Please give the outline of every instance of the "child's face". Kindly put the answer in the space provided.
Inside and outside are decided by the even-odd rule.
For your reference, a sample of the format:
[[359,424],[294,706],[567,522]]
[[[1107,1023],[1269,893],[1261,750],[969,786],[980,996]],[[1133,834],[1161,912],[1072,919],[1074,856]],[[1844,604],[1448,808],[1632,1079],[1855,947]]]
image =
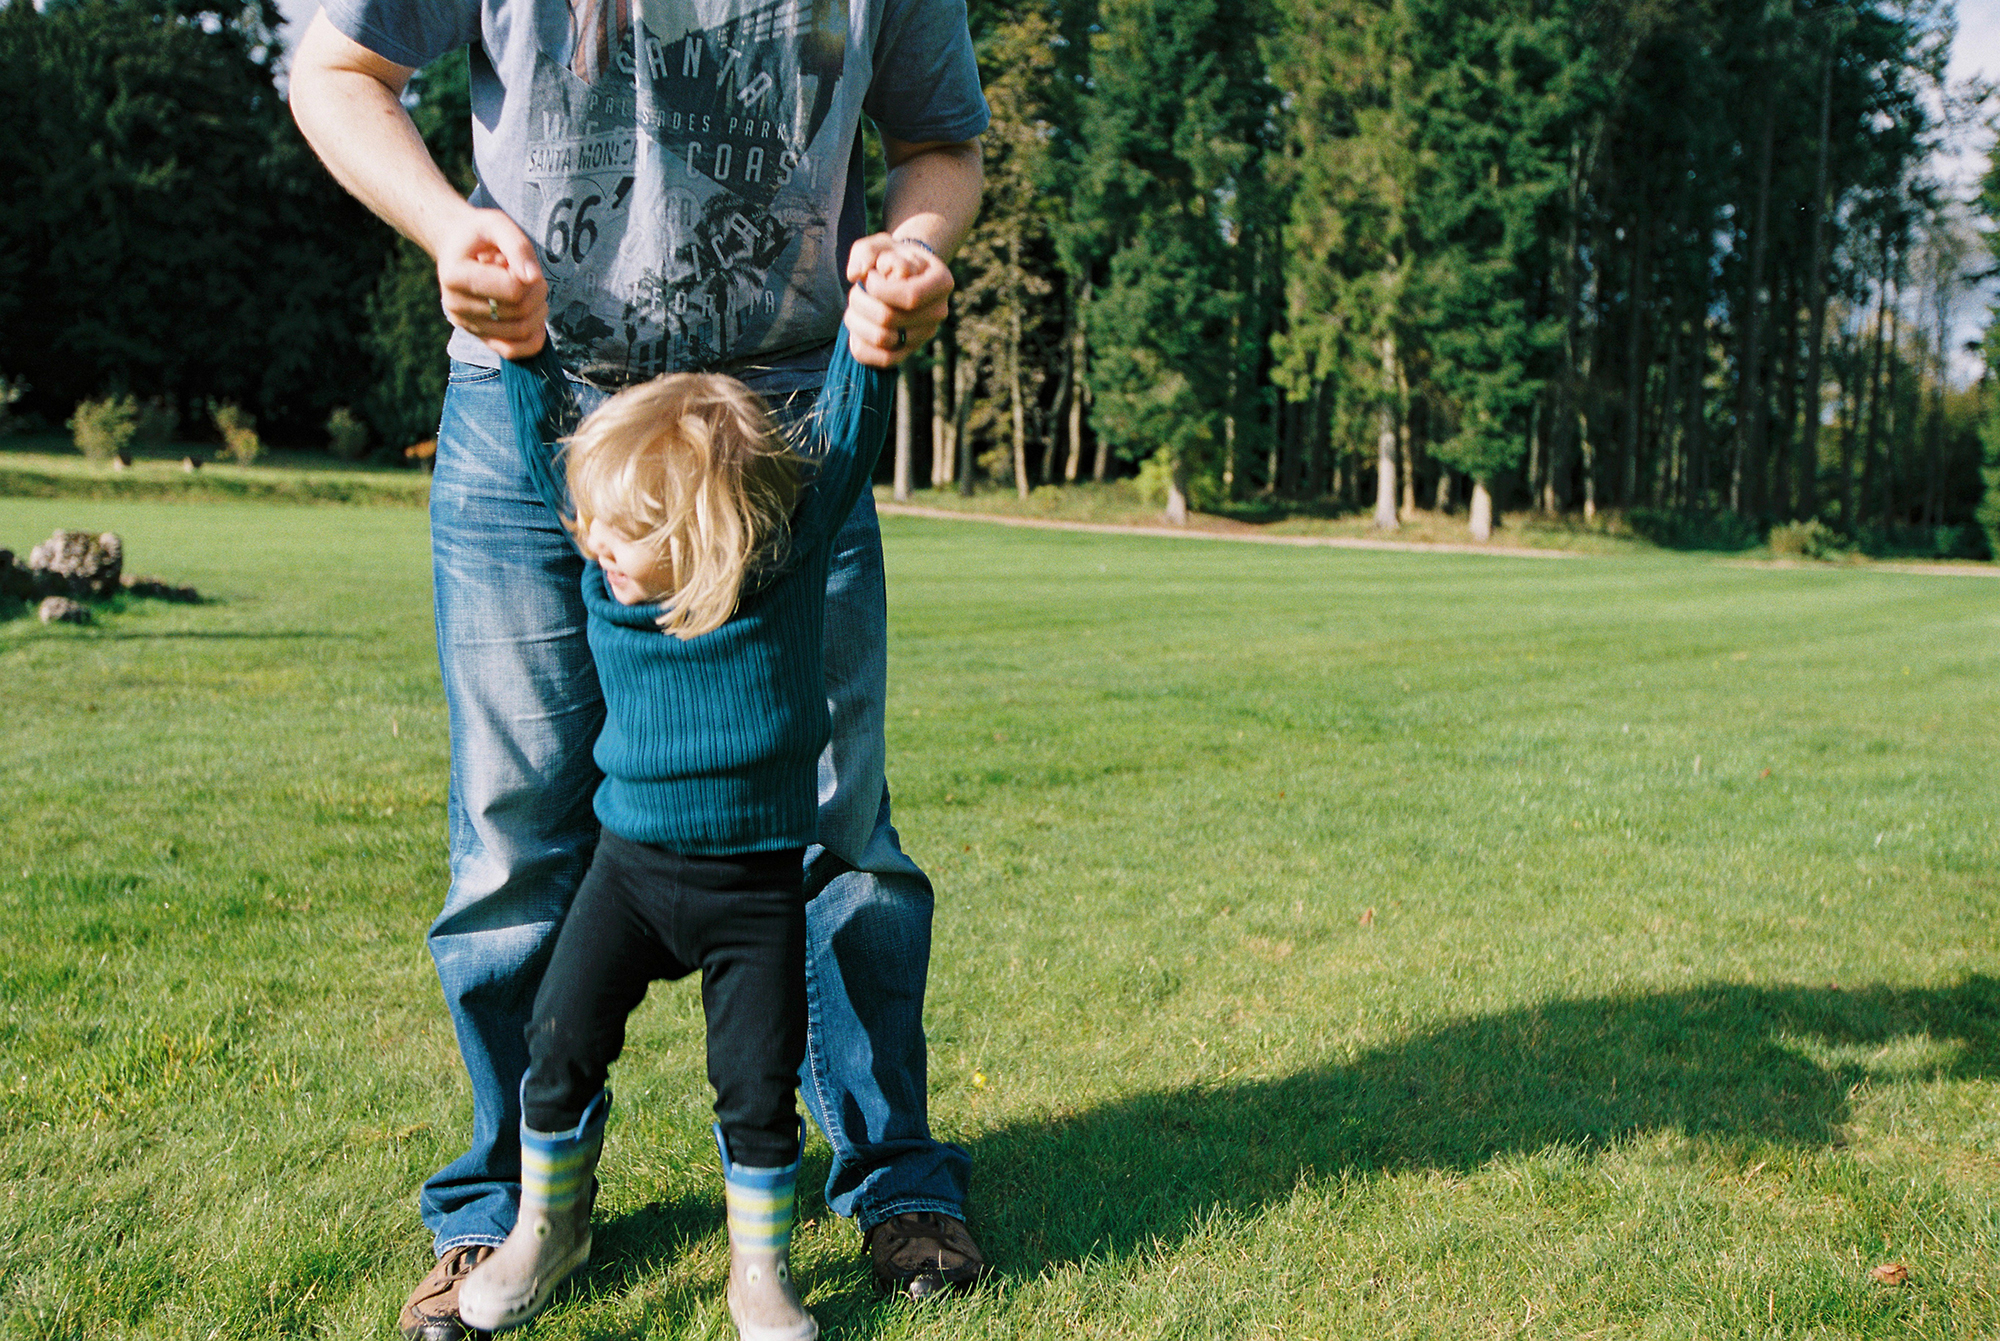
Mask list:
[[619,603],[629,605],[658,601],[663,598],[668,581],[664,563],[649,549],[596,517],[588,518],[584,533],[584,548],[603,570],[610,592]]

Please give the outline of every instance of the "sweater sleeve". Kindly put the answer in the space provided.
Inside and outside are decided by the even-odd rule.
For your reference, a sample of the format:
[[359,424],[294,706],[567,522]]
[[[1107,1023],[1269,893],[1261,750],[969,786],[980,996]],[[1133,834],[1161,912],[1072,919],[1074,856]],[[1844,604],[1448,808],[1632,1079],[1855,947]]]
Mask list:
[[552,342],[546,342],[540,352],[524,360],[504,360],[500,368],[517,448],[524,470],[558,524],[566,524],[574,512],[551,445],[575,425],[576,407],[561,367],[553,351]]
[[814,410],[808,448],[813,471],[806,499],[794,519],[792,542],[797,549],[809,549],[837,531],[869,484],[885,442],[893,399],[896,371],[866,368],[853,358],[844,326],[837,335],[822,390]]

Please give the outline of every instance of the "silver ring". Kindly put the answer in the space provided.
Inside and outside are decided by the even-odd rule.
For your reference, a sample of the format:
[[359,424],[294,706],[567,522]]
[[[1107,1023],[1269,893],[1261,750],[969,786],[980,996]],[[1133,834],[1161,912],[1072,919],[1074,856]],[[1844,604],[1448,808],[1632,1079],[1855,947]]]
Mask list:
[[490,320],[497,322],[500,318],[497,300],[490,296],[487,300],[487,306]]

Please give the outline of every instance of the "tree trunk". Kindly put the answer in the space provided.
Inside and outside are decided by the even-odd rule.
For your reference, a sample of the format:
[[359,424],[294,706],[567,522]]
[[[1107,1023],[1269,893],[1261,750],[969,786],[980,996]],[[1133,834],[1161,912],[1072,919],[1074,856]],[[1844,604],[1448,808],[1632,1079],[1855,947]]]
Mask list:
[[[1563,435],[1559,418],[1556,426],[1542,434],[1544,446],[1540,487],[1536,503],[1543,515],[1551,517],[1557,515],[1560,509],[1560,499],[1556,485],[1556,468],[1557,454]],[[1559,411],[1562,398],[1561,391],[1556,391],[1551,399]]]
[[1754,509],[1756,501],[1745,496],[1745,471],[1761,472],[1764,412],[1760,389],[1762,276],[1768,233],[1768,214],[1776,113],[1767,96],[1760,138],[1757,190],[1750,250],[1750,265],[1745,287],[1745,327],[1738,353],[1738,411],[1731,474],[1729,509],[1741,514],[1747,504]]
[[[1045,482],[1054,480],[1059,445],[1062,449],[1063,479],[1066,484],[1074,480],[1076,450],[1063,434],[1069,419],[1068,408],[1075,380],[1076,362],[1072,337],[1077,326],[1073,284],[1070,288],[1070,300],[1065,306],[1065,324],[1061,344],[1063,364],[1049,419],[1051,439],[1046,445],[1042,473]],[[1055,439],[1059,437],[1064,438],[1059,444]]]
[[893,496],[896,502],[907,502],[910,495],[911,465],[913,430],[912,420],[913,409],[908,377],[897,377],[895,400],[896,423]]
[[1242,310],[1240,306],[1231,314],[1228,350],[1229,368],[1226,380],[1225,409],[1223,418],[1224,436],[1221,476],[1222,496],[1225,501],[1234,501],[1236,497],[1237,411],[1239,407],[1240,353]]
[[1683,449],[1686,458],[1685,505],[1691,508],[1707,506],[1710,477],[1704,391],[1705,375],[1708,364],[1708,312],[1711,294],[1708,267],[1703,264],[1697,289],[1698,300],[1691,315],[1689,330],[1691,365],[1688,372],[1686,439]]
[[1771,474],[1770,511],[1779,516],[1797,518],[1792,501],[1799,495],[1795,480],[1789,478],[1796,463],[1792,449],[1798,412],[1798,372],[1799,316],[1795,290],[1787,282],[1778,381],[1778,412],[1775,418],[1776,435],[1767,452]]
[[1009,392],[1013,467],[1018,497],[1024,501],[1029,497],[1031,487],[1025,455],[1025,408],[1022,394],[1019,362],[1018,325],[1016,320],[1015,342],[1009,346]]
[[932,394],[931,399],[931,481],[933,489],[949,486],[955,481],[956,445],[953,433],[951,374],[953,355],[952,327],[947,323],[934,347],[931,371]]
[[1084,378],[1087,344],[1082,318],[1082,305],[1088,298],[1089,284],[1086,277],[1077,285],[1074,293],[1068,343],[1069,350],[1067,387],[1068,451],[1064,469],[1064,483],[1073,483],[1078,477],[1082,454]]
[[1942,372],[1940,368],[1936,386],[1928,435],[1925,494],[1923,507],[1924,525],[1931,528],[1939,527],[1942,521],[1941,496],[1941,456],[1943,423],[1945,410]]
[[1525,482],[1531,507],[1538,503],[1543,451],[1542,415],[1543,397],[1538,395],[1530,407],[1530,417],[1527,430]]
[[1817,513],[1818,435],[1822,402],[1822,355],[1825,319],[1825,221],[1828,210],[1828,142],[1830,130],[1830,91],[1833,54],[1830,46],[1822,70],[1815,191],[1811,206],[1813,219],[1811,269],[1808,276],[1807,364],[1804,394],[1805,419],[1801,429],[1795,470],[1796,512],[1801,518],[1811,518]]
[[1394,393],[1397,379],[1393,336],[1385,335],[1380,342],[1383,377],[1383,400],[1379,413],[1377,447],[1377,485],[1373,519],[1376,529],[1398,530],[1396,489],[1397,421]]
[[973,441],[968,430],[973,388],[977,382],[978,359],[962,349],[954,365],[954,423],[951,436],[956,449],[959,491],[963,497],[972,497],[975,491]]
[[1650,501],[1655,508],[1664,506],[1677,497],[1681,467],[1678,434],[1674,430],[1679,388],[1678,384],[1682,351],[1678,330],[1678,312],[1669,317],[1667,328],[1667,362],[1661,396],[1654,470]]
[[1900,356],[1900,285],[1896,302],[1890,304],[1884,392],[1885,403],[1880,470],[1878,482],[1882,521],[1885,527],[1892,530],[1897,524],[1901,500],[1896,445],[1906,430],[1901,420],[1898,391],[1904,362]]
[[1078,379],[1072,386],[1068,406],[1068,421],[1069,453],[1065,463],[1065,483],[1074,483],[1078,476],[1083,450],[1083,415],[1084,389],[1081,379],[1082,364],[1085,354],[1083,334],[1079,328],[1074,337],[1073,361],[1078,371]]
[[1470,506],[1470,529],[1473,539],[1483,542],[1490,540],[1492,532],[1492,499],[1487,479],[1475,476],[1472,483]]
[[1315,379],[1312,392],[1307,401],[1304,419],[1305,433],[1304,448],[1308,465],[1308,497],[1323,498],[1332,493],[1332,469],[1330,444],[1325,421],[1325,383],[1323,379]]
[[[1624,457],[1622,503],[1629,508],[1635,500],[1638,480],[1638,462],[1648,362],[1644,337],[1647,289],[1650,277],[1649,248],[1651,233],[1651,215],[1643,210],[1634,230],[1628,285],[1625,409],[1622,437]],[[1643,175],[1640,199],[1644,199]]]
[[1873,363],[1868,382],[1869,409],[1862,454],[1860,494],[1858,502],[1857,521],[1864,521],[1874,498],[1876,482],[1876,453],[1882,425],[1882,377],[1884,357],[1884,338],[1888,328],[1888,264],[1886,250],[1879,294],[1874,337]]
[[1449,514],[1452,504],[1452,470],[1447,466],[1441,466],[1434,496],[1434,510],[1440,514]]
[[1594,521],[1597,514],[1597,500],[1595,451],[1588,434],[1583,415],[1579,414],[1579,436],[1583,489],[1583,515],[1586,522]]
[[1022,350],[1022,273],[1020,259],[1020,236],[1017,230],[1009,241],[1009,342],[1007,363],[1014,471],[1018,497],[1023,501],[1029,497],[1031,487],[1025,455],[1025,408],[1022,390],[1021,366]]
[[1598,363],[1599,346],[1604,334],[1604,324],[1600,319],[1585,349],[1577,383],[1578,393],[1574,420],[1582,479],[1584,520],[1595,521],[1597,506],[1597,480],[1595,444],[1592,438],[1589,412],[1591,407],[1593,386],[1592,377]]
[[1165,512],[1165,521],[1175,525],[1185,525],[1188,517],[1188,508],[1184,467],[1177,453],[1171,463],[1168,478],[1168,494]]
[[1932,412],[1929,433],[1924,512],[1926,527],[1940,527],[1943,522],[1942,443],[1945,413],[1945,397],[1949,372],[1948,355],[1949,304],[1944,287],[1949,279],[1940,271],[1936,280],[1938,287],[1935,294],[1937,322]]
[[1399,364],[1397,370],[1397,399],[1404,412],[1398,416],[1398,446],[1400,477],[1400,496],[1398,515],[1400,521],[1413,521],[1416,516],[1415,456],[1417,449],[1413,436],[1411,405],[1408,395],[1407,371]]
[[1840,499],[1842,528],[1851,538],[1856,534],[1858,522],[1854,475],[1854,446],[1861,429],[1863,385],[1859,372],[1859,349],[1850,344],[1843,333],[1842,375],[1842,410],[1844,418],[1840,447]]

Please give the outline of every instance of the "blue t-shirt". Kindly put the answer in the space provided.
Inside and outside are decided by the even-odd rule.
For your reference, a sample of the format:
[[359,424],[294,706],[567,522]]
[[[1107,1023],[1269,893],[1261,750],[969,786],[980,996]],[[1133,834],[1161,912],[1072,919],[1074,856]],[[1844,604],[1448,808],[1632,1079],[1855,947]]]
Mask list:
[[[549,284],[550,323],[562,365],[596,381],[622,383],[683,369],[730,371],[769,396],[817,383],[845,304],[844,258],[866,228],[858,118],[865,111],[890,138],[913,143],[968,141],[988,125],[962,0],[445,0],[326,0],[327,17],[339,31],[390,61],[415,68],[469,44],[477,206],[501,208],[537,242]],[[499,356],[460,330],[449,352],[464,361],[494,366]]]

